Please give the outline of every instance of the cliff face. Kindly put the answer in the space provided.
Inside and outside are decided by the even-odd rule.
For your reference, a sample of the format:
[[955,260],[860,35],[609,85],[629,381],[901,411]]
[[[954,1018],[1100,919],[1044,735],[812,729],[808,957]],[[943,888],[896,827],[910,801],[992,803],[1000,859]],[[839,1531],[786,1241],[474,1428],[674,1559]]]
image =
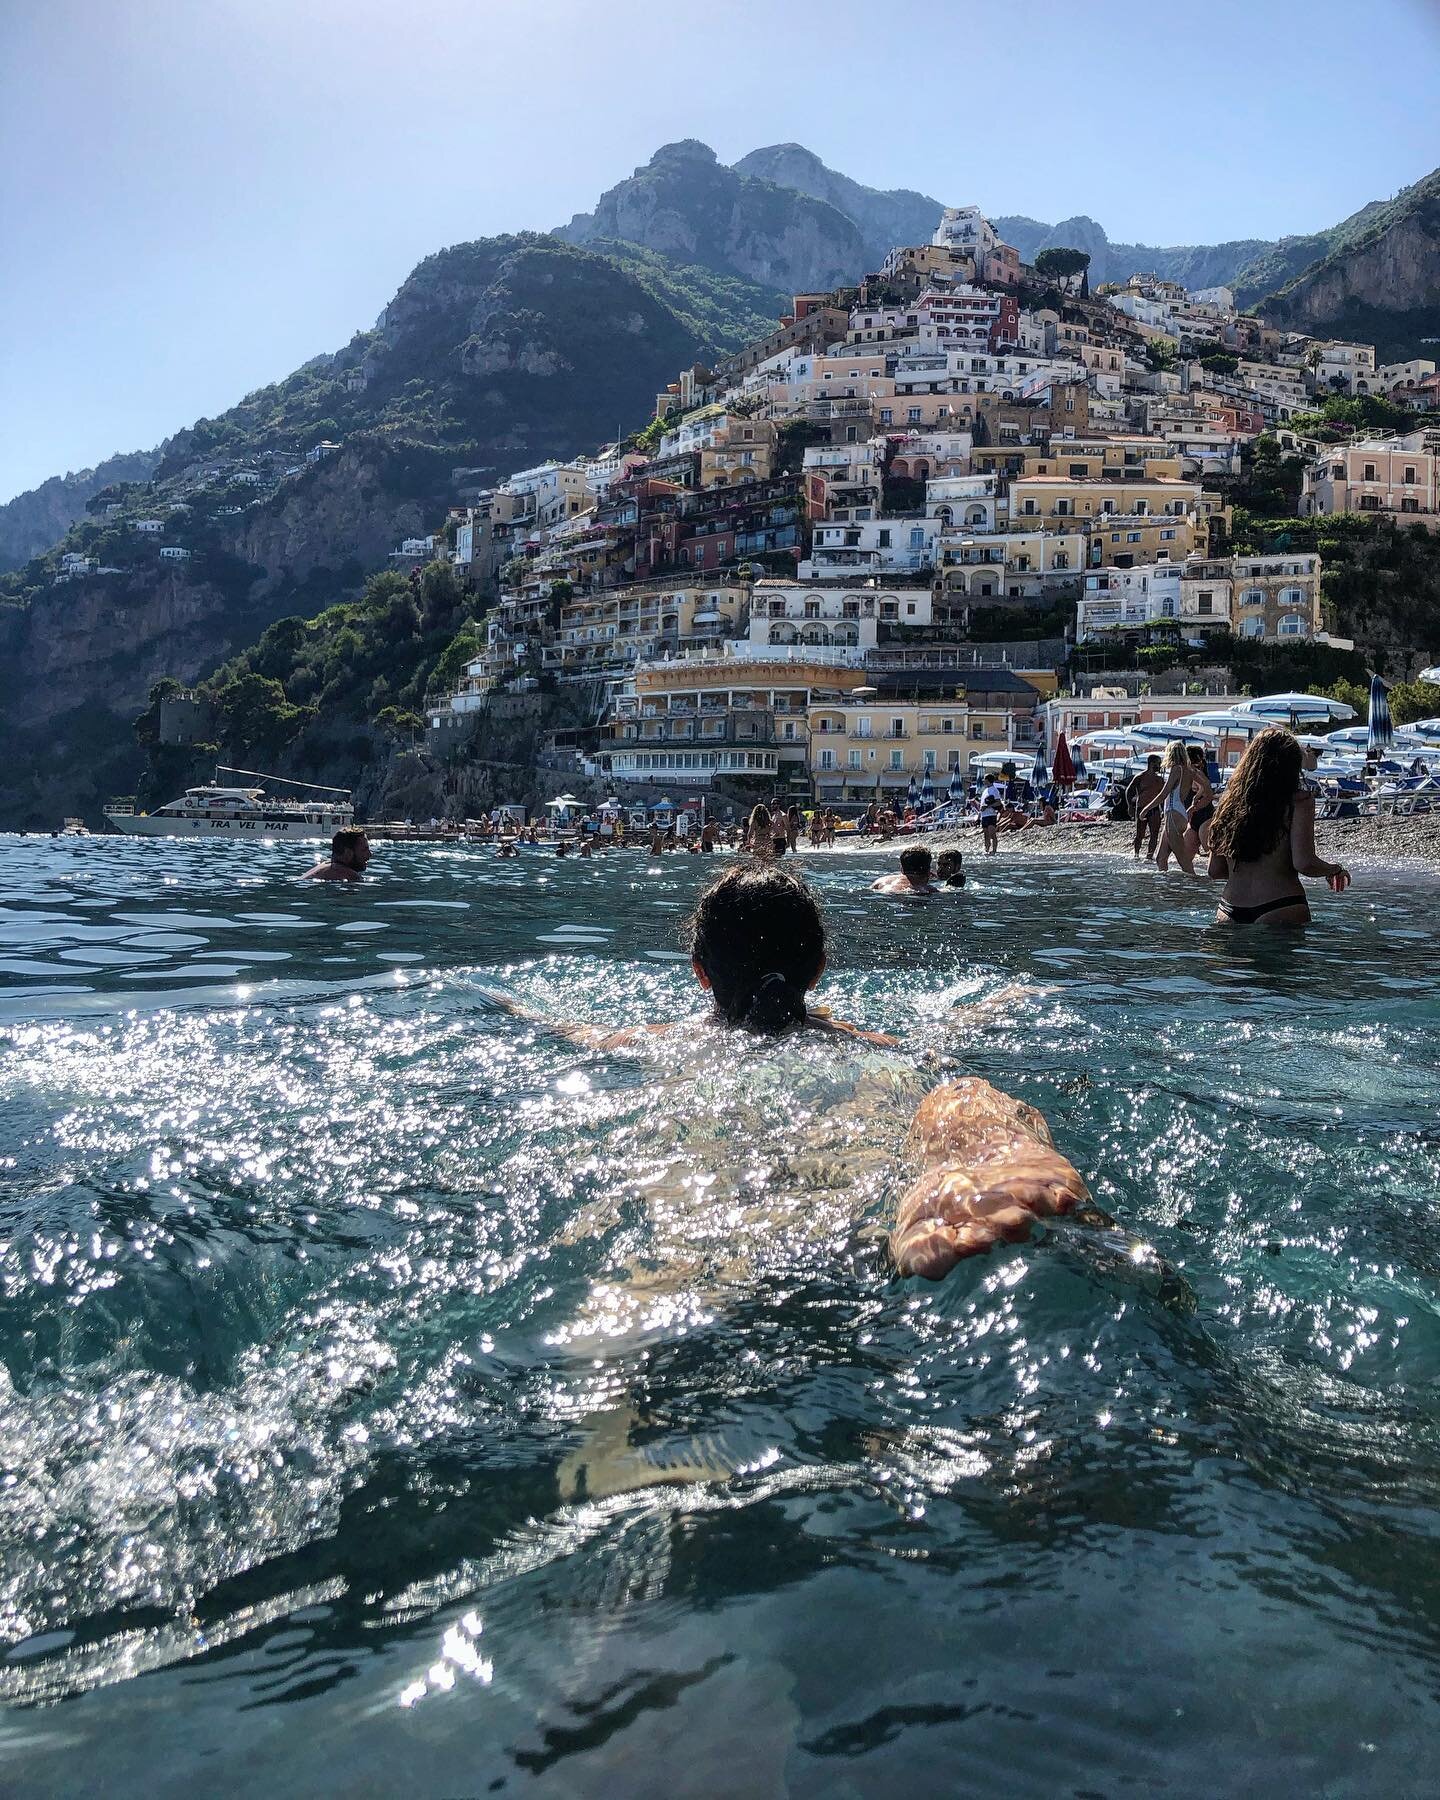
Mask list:
[[800,145],[789,143],[754,150],[731,166],[737,174],[760,179],[826,203],[851,220],[862,235],[866,256],[866,271],[877,268],[891,248],[901,245],[928,243],[945,208],[941,202],[914,190],[875,190],[829,168],[817,155]]
[[1440,307],[1440,176],[1433,176],[1405,209],[1377,220],[1370,231],[1330,254],[1262,303],[1265,315],[1304,327],[1327,325],[1359,307],[1380,307],[1397,314]]
[[229,546],[241,559],[263,571],[248,604],[264,612],[263,598],[291,583],[303,583],[318,570],[337,570],[352,562],[364,571],[384,566],[387,556],[403,539],[426,533],[426,506],[419,497],[404,497],[394,492],[384,453],[364,443],[327,459],[299,482],[287,485],[272,505],[250,511]]
[[787,292],[824,290],[858,280],[866,271],[868,255],[864,236],[853,221],[831,204],[720,165],[709,146],[690,139],[662,147],[648,163],[601,196],[593,214],[577,215],[555,234],[580,245],[599,239],[622,239],[683,261],[736,272],[755,283]]
[[112,483],[148,480],[160,459],[160,450],[116,455],[87,470],[54,477],[0,505],[0,570],[17,568],[55,543],[85,511],[87,501]]

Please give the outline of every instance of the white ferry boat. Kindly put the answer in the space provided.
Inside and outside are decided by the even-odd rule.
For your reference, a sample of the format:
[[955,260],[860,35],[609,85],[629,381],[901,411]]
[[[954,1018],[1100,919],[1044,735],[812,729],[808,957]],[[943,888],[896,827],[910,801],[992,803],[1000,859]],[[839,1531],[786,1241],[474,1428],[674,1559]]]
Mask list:
[[[128,835],[159,837],[214,836],[268,838],[328,838],[337,830],[354,823],[354,809],[349,790],[326,788],[223,766],[217,769],[215,783],[189,788],[184,795],[157,808],[151,813],[136,813],[133,802],[113,801],[105,810],[105,818],[117,830]],[[304,799],[274,798],[263,787],[222,785],[221,775],[241,775],[284,786],[311,787],[326,798]]]

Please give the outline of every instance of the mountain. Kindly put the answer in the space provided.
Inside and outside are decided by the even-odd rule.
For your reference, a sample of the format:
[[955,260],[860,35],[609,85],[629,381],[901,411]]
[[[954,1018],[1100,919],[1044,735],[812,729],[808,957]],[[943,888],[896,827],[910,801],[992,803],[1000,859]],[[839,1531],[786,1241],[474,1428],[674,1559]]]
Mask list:
[[[1307,331],[1325,331],[1375,344],[1380,360],[1394,360],[1417,353],[1422,339],[1440,337],[1440,170],[1435,171],[1385,203],[1372,203],[1322,237],[1323,247],[1318,255],[1260,302],[1266,319]],[[1316,240],[1300,240],[1308,248]]]
[[0,506],[0,571],[16,568],[55,543],[85,511],[87,502],[106,487],[116,483],[147,480],[160,460],[161,450],[116,454],[90,469],[53,477]]
[[[613,245],[605,255],[541,235],[525,234],[456,245],[424,260],[404,282],[371,331],[168,439],[144,486],[126,498],[127,514],[166,519],[163,537],[138,535],[124,519],[81,518],[56,545],[0,580],[0,746],[9,778],[0,799],[0,827],[49,825],[133,783],[137,757],[130,726],[160,674],[193,681],[253,642],[273,620],[347,602],[402,539],[435,530],[456,495],[455,476],[494,478],[553,454],[570,455],[642,423],[677,369],[737,347],[773,325],[780,294],[713,267],[688,267],[632,245]],[[115,572],[59,581],[61,548],[83,553]],[[159,560],[161,542],[192,551],[180,567]],[[302,452],[328,438],[340,451],[308,464]],[[253,467],[266,470],[261,489],[242,484]]]
[[1240,266],[1272,247],[1263,240],[1236,240],[1209,246],[1157,246],[1112,242],[1099,222],[1083,214],[1050,226],[1023,216],[1002,216],[993,220],[1001,237],[1019,250],[1022,260],[1030,263],[1042,249],[1065,246],[1091,253],[1090,281],[1093,286],[1103,282],[1123,282],[1134,273],[1151,273],[1194,289],[1230,284]]
[[824,202],[850,219],[862,235],[865,257],[865,272],[877,268],[891,249],[898,246],[928,243],[945,208],[942,202],[910,189],[879,190],[865,186],[830,168],[816,155],[799,144],[787,143],[758,149],[739,159],[731,168],[742,176],[758,178]]
[[662,146],[648,163],[603,194],[592,214],[577,214],[554,234],[573,244],[588,245],[600,240],[623,240],[679,261],[739,275],[759,285],[787,293],[828,290],[858,280],[867,270],[866,242],[856,222],[827,201],[721,166],[712,149],[694,139]]

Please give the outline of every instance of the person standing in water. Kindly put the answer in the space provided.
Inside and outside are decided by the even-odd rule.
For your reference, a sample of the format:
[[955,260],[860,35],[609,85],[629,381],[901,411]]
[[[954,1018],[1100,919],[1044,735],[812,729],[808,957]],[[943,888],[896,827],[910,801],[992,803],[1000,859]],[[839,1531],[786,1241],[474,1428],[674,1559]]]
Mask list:
[[1214,791],[1208,774],[1204,750],[1198,746],[1191,746],[1188,752],[1191,768],[1191,792],[1187,816],[1188,820],[1186,842],[1193,862],[1203,849],[1208,851],[1209,834],[1208,828],[1215,812]]
[[1191,766],[1185,746],[1177,739],[1168,744],[1164,757],[1164,778],[1159,794],[1148,803],[1141,816],[1159,815],[1163,836],[1155,859],[1157,869],[1164,871],[1172,854],[1186,875],[1194,875],[1194,860],[1186,845],[1186,834],[1189,825],[1188,810],[1192,784]]
[[1236,925],[1261,922],[1273,926],[1305,924],[1311,916],[1301,877],[1323,878],[1336,894],[1345,891],[1352,879],[1343,866],[1320,858],[1315,843],[1315,798],[1304,785],[1302,749],[1290,732],[1270,727],[1252,739],[1224,790],[1211,825],[1210,877],[1226,881],[1217,912],[1217,923]]
[[1135,825],[1133,856],[1137,861],[1148,831],[1148,844],[1145,851],[1146,860],[1153,860],[1156,853],[1160,827],[1159,815],[1148,811],[1151,801],[1158,797],[1164,784],[1159,753],[1152,753],[1146,757],[1145,766],[1131,781],[1125,791],[1128,808]]
[[1001,790],[992,777],[986,783],[981,792],[979,806],[979,819],[982,831],[983,850],[985,854],[995,854],[998,849],[998,833],[1002,799]]

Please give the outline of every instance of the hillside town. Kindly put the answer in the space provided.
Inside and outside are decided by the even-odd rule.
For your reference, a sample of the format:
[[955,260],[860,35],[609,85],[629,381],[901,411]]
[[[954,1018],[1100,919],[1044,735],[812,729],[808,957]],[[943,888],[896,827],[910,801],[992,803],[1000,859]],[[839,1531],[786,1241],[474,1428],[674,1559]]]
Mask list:
[[1165,701],[1130,687],[1097,686],[1089,706],[1058,695],[1071,657],[1162,641],[1223,653],[1224,643],[1354,647],[1327,627],[1320,555],[1309,549],[1256,554],[1234,546],[1229,488],[1261,435],[1304,462],[1298,515],[1369,513],[1433,530],[1440,519],[1440,426],[1332,441],[1293,426],[1334,395],[1395,399],[1415,416],[1440,408],[1440,377],[1432,360],[1377,366],[1373,347],[1284,332],[1238,312],[1226,287],[1194,291],[1145,275],[1089,293],[1083,254],[1053,251],[1050,270],[1028,269],[976,207],[947,210],[930,244],[896,247],[856,288],[798,295],[771,335],[716,366],[680,369],[638,437],[520,471],[451,514],[444,533],[399,544],[391,565],[411,569],[443,553],[477,593],[498,595],[483,623],[485,642],[455,692],[430,704],[426,733],[439,751],[456,749],[499,695],[572,684],[588,697],[590,727],[568,736],[577,770],[635,794],[735,780],[815,802],[855,803],[1053,748],[1057,732],[1165,716]]

